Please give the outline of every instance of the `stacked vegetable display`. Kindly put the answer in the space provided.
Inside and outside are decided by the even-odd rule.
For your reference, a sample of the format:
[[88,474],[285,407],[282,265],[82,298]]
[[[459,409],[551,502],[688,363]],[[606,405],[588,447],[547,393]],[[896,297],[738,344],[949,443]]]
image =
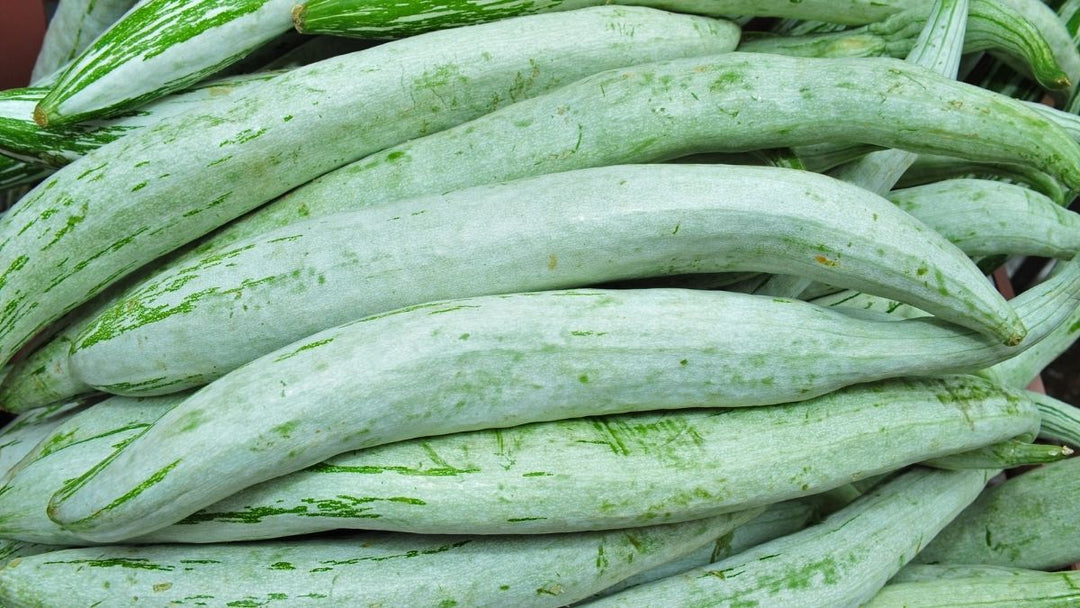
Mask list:
[[[17,417],[0,431],[0,605],[5,606],[850,606],[1080,606],[1080,526],[1079,414],[1075,407],[1024,387],[1080,333],[1080,217],[1065,208],[1080,190],[1078,1],[1052,7],[1036,0],[664,1],[617,7],[600,2],[402,3],[296,0],[89,2],[62,2],[29,88],[0,92],[0,187],[13,203],[0,222],[0,406]],[[1006,302],[984,273],[1026,258],[1058,259],[1043,281]]]

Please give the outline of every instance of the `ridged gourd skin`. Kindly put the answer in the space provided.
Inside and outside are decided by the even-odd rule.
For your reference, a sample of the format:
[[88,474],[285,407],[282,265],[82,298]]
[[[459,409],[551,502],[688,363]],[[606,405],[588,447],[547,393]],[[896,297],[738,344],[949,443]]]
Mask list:
[[377,150],[466,121],[515,101],[605,69],[664,59],[726,52],[735,47],[740,29],[730,22],[632,7],[609,7],[523,18],[416,36],[295,69],[256,87],[238,99],[227,99],[165,120],[95,150],[62,169],[21,199],[0,222],[0,361],[6,361],[40,329],[138,267],[298,185]]
[[[48,516],[88,540],[109,541],[141,535],[177,521],[246,487],[317,463],[339,453],[410,438],[617,412],[710,406],[737,407],[805,400],[851,384],[899,376],[972,372],[1014,355],[1018,349],[935,319],[886,322],[867,321],[799,301],[717,292],[669,289],[642,290],[579,290],[482,297],[430,303],[371,317],[313,335],[246,365],[199,390],[100,468],[53,496]],[[1070,262],[1061,274],[1013,300],[1037,342],[1074,310],[1080,283],[1080,263]]]
[[1045,570],[1052,570],[1080,560],[1080,531],[1076,526],[1080,505],[1077,495],[1080,490],[1080,459],[1075,457],[1033,469],[988,490],[943,531],[939,539],[927,546],[916,560],[921,563],[973,563]]
[[767,606],[771,608],[858,608],[872,596],[961,510],[976,498],[990,475],[984,470],[947,472],[915,468],[878,487],[815,526],[763,544],[726,559],[679,575],[630,589],[585,605],[581,608],[604,608],[650,606],[688,607],[695,606]]
[[139,542],[219,542],[265,538],[347,527],[429,533],[540,533],[633,526],[698,518],[818,493],[941,455],[964,452],[1018,435],[1038,432],[1039,414],[1034,404],[979,378],[956,376],[930,380],[903,379],[853,386],[804,402],[761,407],[630,414],[552,422],[411,440],[340,455],[303,470],[239,492],[173,525],[141,538]]
[[125,605],[133,595],[163,603],[190,599],[237,606],[276,600],[327,606],[502,606],[556,608],[589,596],[625,578],[686,554],[743,524],[762,510],[756,509],[703,520],[633,529],[530,536],[436,536],[367,532],[341,534],[332,537],[202,545],[113,546],[73,549],[25,558],[0,570],[0,599],[5,605],[65,608],[75,605]]
[[432,301],[471,296],[580,287],[609,281],[675,274],[748,270],[792,274],[898,299],[948,320],[999,337],[1012,335],[1024,325],[963,252],[888,201],[832,178],[790,169],[717,165],[659,164],[603,167],[558,173],[375,206],[301,222],[234,244],[229,248],[157,274],[131,290],[86,327],[71,346],[69,364],[77,379],[107,393],[134,395],[163,394],[208,383],[243,364],[321,330],[367,316]]

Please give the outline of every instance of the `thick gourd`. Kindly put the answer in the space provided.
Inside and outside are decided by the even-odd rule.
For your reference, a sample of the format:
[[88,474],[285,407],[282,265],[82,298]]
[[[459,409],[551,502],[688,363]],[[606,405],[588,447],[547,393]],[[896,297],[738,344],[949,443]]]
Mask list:
[[698,518],[821,492],[932,457],[961,452],[1038,429],[1039,414],[1034,404],[979,378],[956,376],[925,380],[905,379],[852,386],[805,402],[760,407],[631,414],[570,420],[412,440],[341,455],[306,469],[244,490],[140,541],[169,542],[216,542],[264,538],[346,527],[433,533],[537,533],[633,526]]
[[157,275],[135,287],[82,331],[70,348],[70,364],[77,379],[106,392],[134,395],[162,394],[204,384],[250,361],[315,332],[362,317],[431,301],[470,296],[577,287],[608,281],[684,273],[734,271],[787,272],[908,302],[944,319],[999,336],[1008,336],[1023,324],[964,253],[886,200],[829,178],[796,170],[718,165],[619,165],[567,172],[395,202],[301,222],[249,239]]
[[[203,388],[165,416],[112,461],[52,498],[49,517],[87,538],[102,541],[133,537],[170,524],[247,486],[309,466],[341,452],[422,436],[618,412],[709,406],[739,407],[808,399],[854,383],[899,376],[974,371],[1013,355],[1018,349],[934,319],[886,322],[865,321],[803,302],[720,292],[657,289],[559,291],[434,302],[370,317],[311,336],[242,367]],[[1014,299],[1036,342],[1072,312],[1080,285],[1080,262],[1071,262],[1056,278]]]

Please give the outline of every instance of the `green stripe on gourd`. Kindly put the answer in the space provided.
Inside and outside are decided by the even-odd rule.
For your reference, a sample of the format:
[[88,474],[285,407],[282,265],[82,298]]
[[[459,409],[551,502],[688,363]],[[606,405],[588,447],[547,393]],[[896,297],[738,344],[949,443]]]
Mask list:
[[241,59],[250,51],[289,29],[291,0],[141,0],[78,56],[37,106],[34,117],[41,126],[56,126],[102,116],[137,107],[166,94],[186,87]]
[[488,607],[556,608],[589,596],[628,577],[686,554],[743,524],[761,511],[755,510],[684,523],[623,530],[535,536],[432,536],[384,533],[348,533],[331,537],[201,545],[110,546],[66,550],[22,559],[0,571],[0,600],[6,604],[64,608],[73,605],[112,605],[129,603],[134,596],[163,605],[174,602],[203,602],[224,606],[253,606],[284,603],[333,606]]
[[962,509],[975,499],[989,475],[986,471],[965,471],[951,472],[916,469],[896,477],[810,528],[763,544],[730,558],[582,605],[589,608],[664,606],[675,608],[698,606],[759,606],[773,608],[854,608],[865,603]]
[[70,369],[69,352],[75,338],[81,331],[81,324],[66,326],[45,344],[12,364],[10,372],[0,381],[0,409],[13,413],[20,413],[73,398],[98,392],[78,379]]
[[[359,2],[355,0],[306,0],[292,11],[296,29],[304,33],[375,38],[406,36],[430,29],[452,27],[526,13],[570,10],[600,4],[599,0],[501,0],[497,2],[481,2],[466,0],[439,3],[429,0],[405,4],[390,2]],[[791,2],[787,0],[721,0],[717,1],[687,0],[635,0],[625,3],[681,12],[716,15],[733,15],[811,19],[851,24],[863,24],[881,20],[900,10],[884,3],[859,0]]]
[[44,87],[0,90],[0,153],[25,162],[42,164],[47,166],[60,167],[80,158],[90,151],[116,140],[132,131],[150,126],[165,118],[198,108],[209,102],[229,96],[240,96],[251,86],[274,77],[279,73],[259,73],[216,80],[204,83],[182,92],[164,97],[139,109],[113,118],[45,129],[36,124],[32,119],[33,105],[43,97],[48,90]]
[[1050,570],[1062,567],[1080,560],[1080,532],[1076,525],[1080,504],[1080,457],[1041,466],[989,489],[916,558],[919,563],[971,563]]
[[73,59],[122,16],[135,4],[137,0],[60,0],[51,18],[31,74],[31,82],[36,81],[51,74]]
[[[803,302],[718,292],[653,289],[558,291],[435,302],[374,316],[310,336],[229,373],[191,396],[120,453],[115,460],[52,497],[49,517],[90,540],[109,541],[151,532],[256,483],[310,466],[342,452],[417,437],[589,415],[706,406],[742,407],[808,399],[851,384],[890,377],[975,371],[1014,355],[1019,349],[934,319],[879,322],[865,321]],[[1074,310],[1080,285],[1080,262],[1070,262],[1066,272],[1013,300],[1036,342]]]
[[264,482],[199,511],[177,524],[139,538],[139,542],[221,542],[276,537],[345,527],[428,533],[541,533],[625,527],[689,520],[815,494],[926,459],[969,451],[1020,434],[1038,432],[1039,411],[1032,402],[979,378],[956,376],[922,380],[908,379],[856,385],[804,402],[761,407],[632,414],[569,420],[411,440],[340,455],[296,473]]
[[22,199],[0,223],[0,361],[4,362],[40,329],[138,267],[314,177],[385,147],[464,122],[512,102],[605,69],[648,61],[723,52],[734,47],[739,28],[728,22],[633,7],[599,7],[580,11],[522,18],[413,37],[299,68],[253,88],[239,99],[229,98],[165,120],[102,147],[66,167]]
[[1016,343],[1024,328],[1017,316],[961,251],[886,200],[830,178],[797,170],[727,165],[656,164],[603,167],[557,173],[380,205],[292,224],[159,274],[127,293],[82,331],[70,349],[70,365],[76,377],[92,387],[118,394],[161,394],[207,383],[245,363],[316,332],[361,317],[431,301],[481,295],[570,288],[616,280],[700,272],[748,271],[801,273],[809,278],[905,301],[943,318]]

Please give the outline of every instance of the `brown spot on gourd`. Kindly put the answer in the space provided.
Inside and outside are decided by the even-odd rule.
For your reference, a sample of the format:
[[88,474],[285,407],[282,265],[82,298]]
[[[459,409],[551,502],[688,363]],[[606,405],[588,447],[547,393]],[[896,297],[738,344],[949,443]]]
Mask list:
[[558,261],[557,254],[552,253],[549,257],[547,267],[549,271],[553,271],[557,267]]
[[818,255],[814,256],[815,261],[820,264],[830,267],[834,267],[838,266],[838,262],[823,255]]

